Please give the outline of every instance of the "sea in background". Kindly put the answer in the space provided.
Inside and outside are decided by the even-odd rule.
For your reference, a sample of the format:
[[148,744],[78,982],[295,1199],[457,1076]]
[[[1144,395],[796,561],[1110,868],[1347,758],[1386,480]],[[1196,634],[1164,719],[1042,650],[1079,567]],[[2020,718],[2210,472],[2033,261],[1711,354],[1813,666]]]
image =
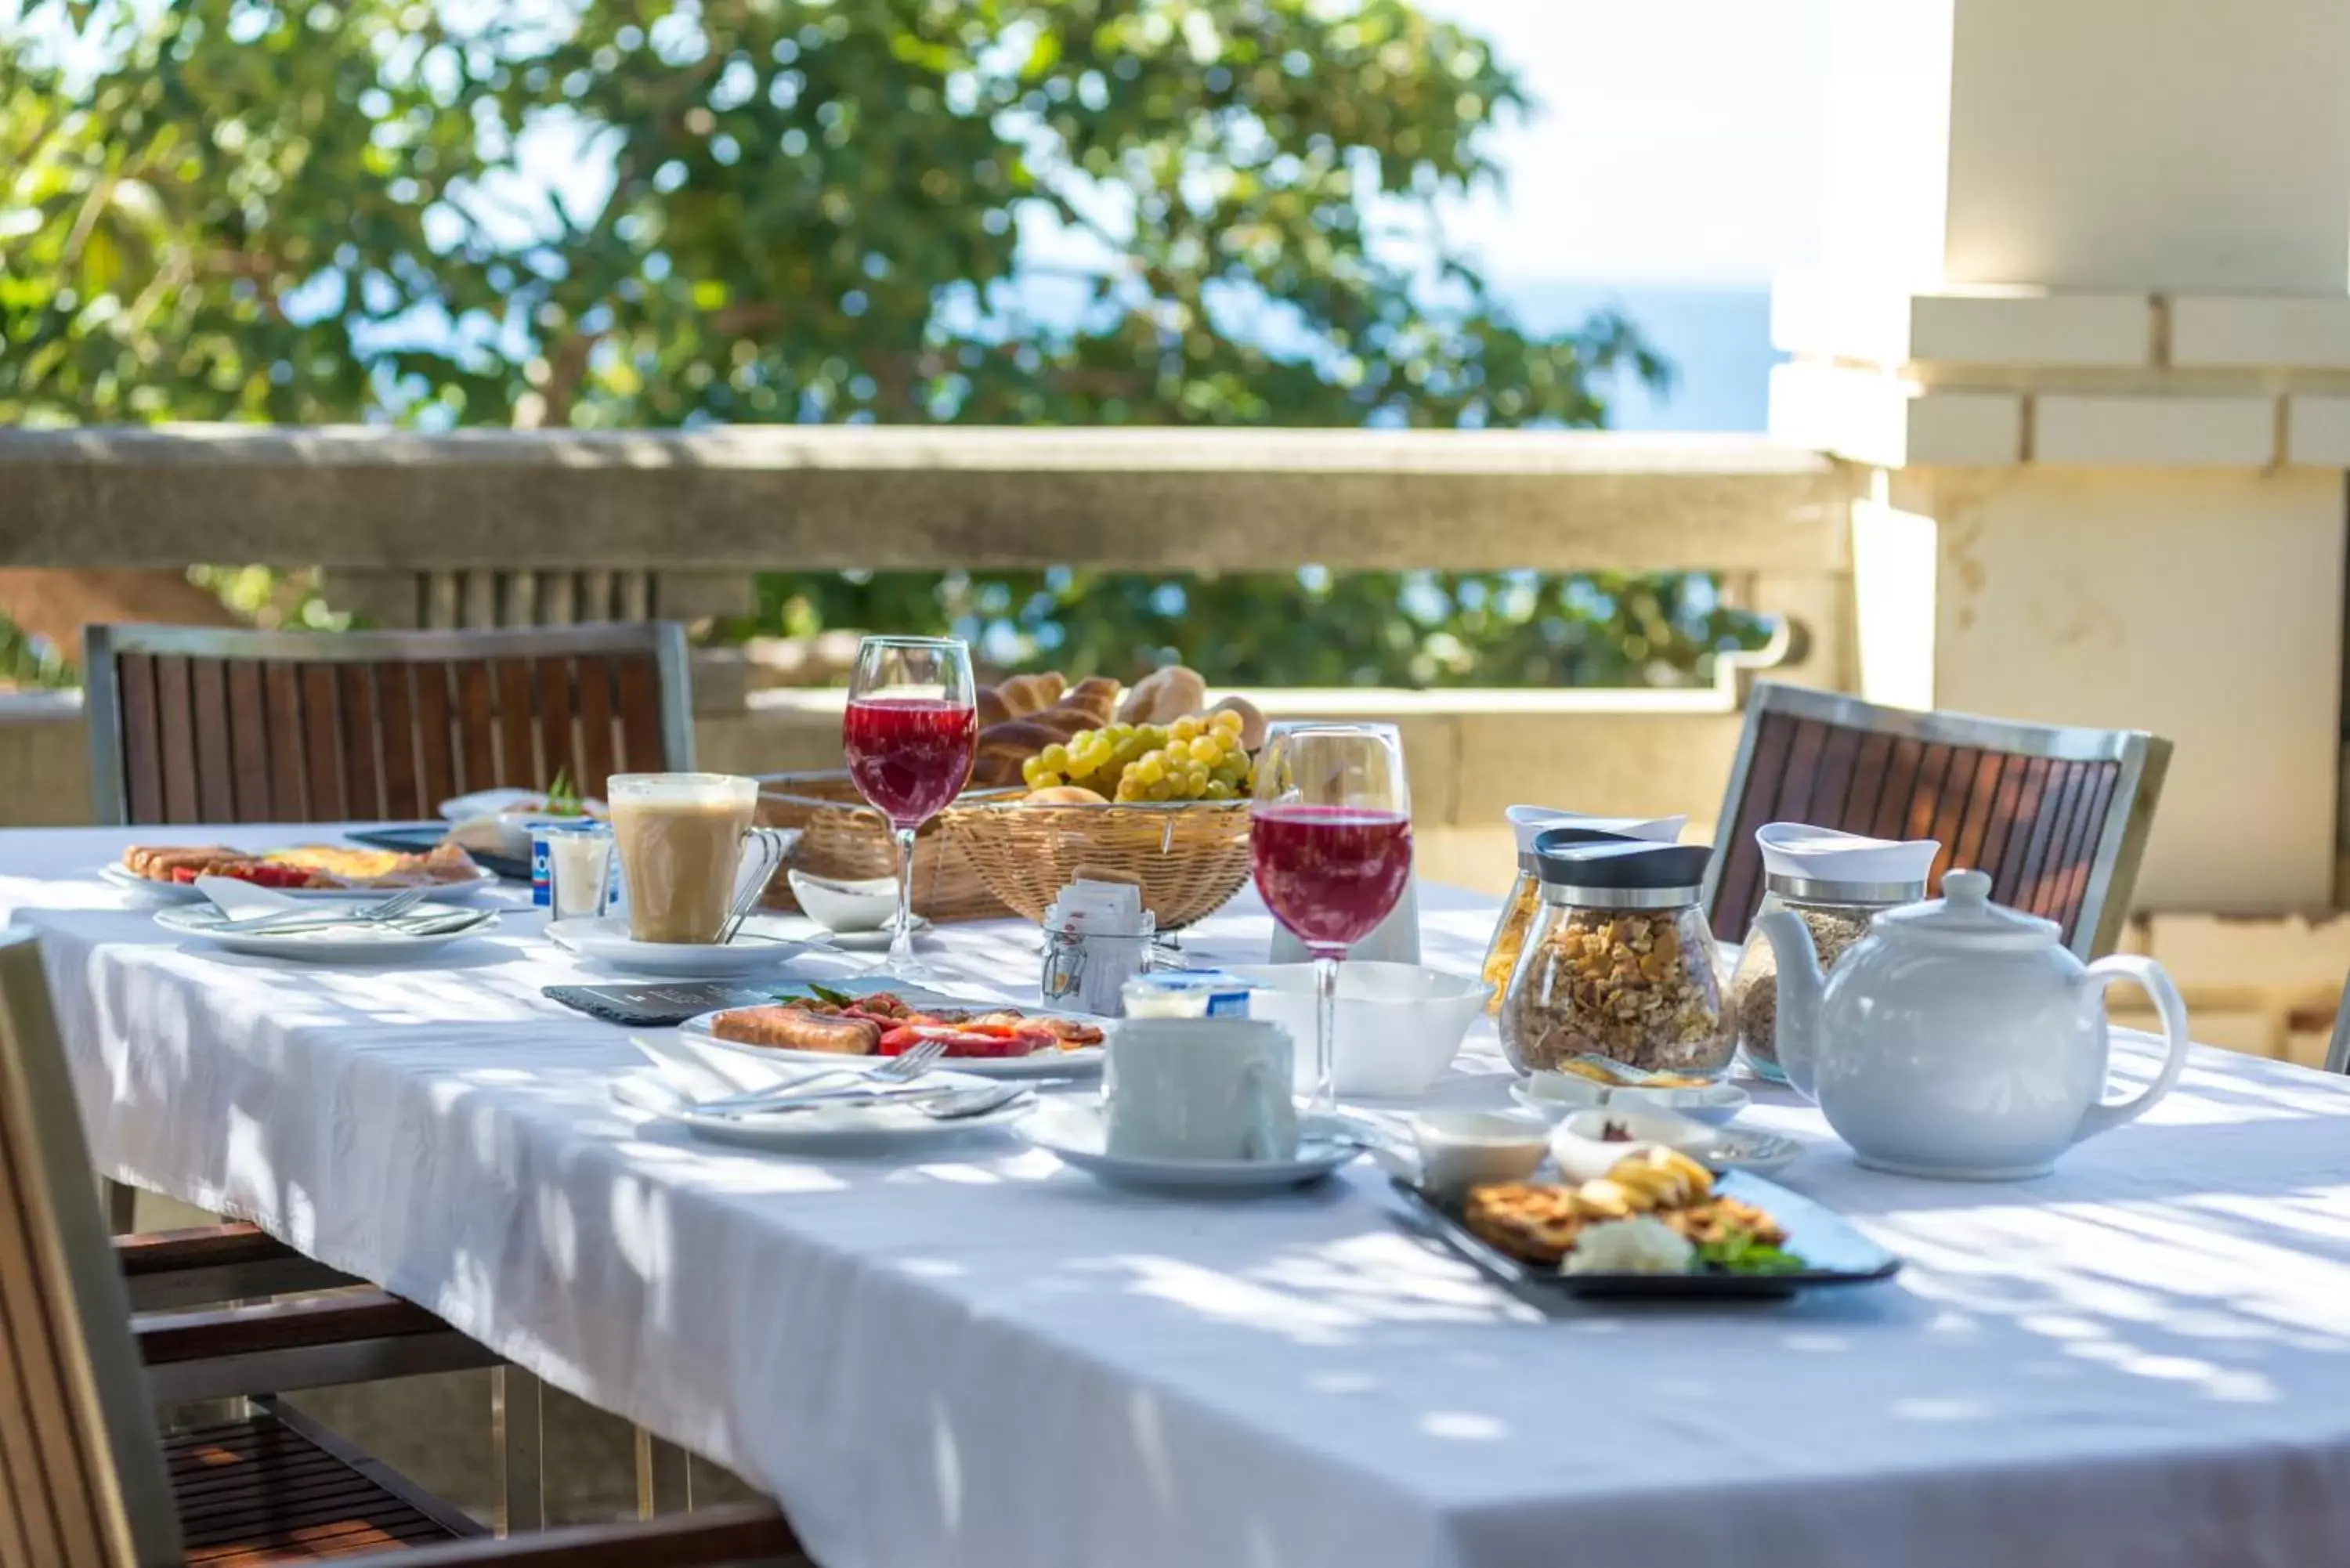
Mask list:
[[1674,369],[1674,382],[1659,393],[1626,376],[1607,388],[1610,428],[1631,431],[1757,431],[1765,428],[1768,370],[1783,358],[1769,343],[1769,290],[1763,286],[1612,286],[1558,282],[1513,282],[1496,279],[1494,289],[1528,329],[1553,331],[1570,329],[1595,310],[1613,309],[1627,317]]

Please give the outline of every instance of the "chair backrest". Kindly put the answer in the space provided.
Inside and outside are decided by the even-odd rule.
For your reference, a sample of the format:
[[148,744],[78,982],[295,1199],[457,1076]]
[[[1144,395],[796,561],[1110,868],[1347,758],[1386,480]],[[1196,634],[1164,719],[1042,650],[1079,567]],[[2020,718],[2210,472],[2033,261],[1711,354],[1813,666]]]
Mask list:
[[611,772],[685,770],[693,766],[690,679],[683,629],[671,622],[473,632],[286,632],[122,625],[85,628],[83,670],[90,743],[93,821],[107,824],[430,819],[442,800],[487,787],[546,788],[562,772],[586,794],[598,794]]
[[1886,708],[1845,696],[1773,682],[1757,682],[1750,698],[1746,722],[1722,807],[1705,894],[1712,928],[1722,940],[1742,940],[1762,892],[1762,867],[1754,830],[1777,820],[1887,837],[1939,840],[1930,888],[1952,866],[1991,873],[1994,900],[2057,920],[2068,946],[2086,958],[2113,950],[2120,937],[2171,750],[2169,742],[2146,732],[2042,726],[1955,714]]
[[146,1384],[130,1331],[128,1296],[109,1242],[36,944],[29,933],[0,929],[0,1568],[155,1568],[180,1561],[181,1544]]
[[2338,1006],[2327,1053],[2324,1061],[2324,1069],[2332,1073],[2350,1075],[2350,983],[2346,983]]

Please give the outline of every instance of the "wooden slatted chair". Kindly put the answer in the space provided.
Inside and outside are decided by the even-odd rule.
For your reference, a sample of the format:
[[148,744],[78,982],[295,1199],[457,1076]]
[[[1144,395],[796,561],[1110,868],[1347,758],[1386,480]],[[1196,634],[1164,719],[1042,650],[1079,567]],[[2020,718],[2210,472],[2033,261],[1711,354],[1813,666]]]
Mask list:
[[681,1568],[688,1564],[805,1562],[782,1516],[762,1505],[719,1509],[647,1525],[595,1527],[489,1541],[471,1521],[323,1429],[268,1400],[254,1418],[158,1438],[153,1401],[207,1399],[486,1364],[490,1357],[421,1309],[377,1291],[214,1312],[130,1317],[130,1300],[88,1179],[88,1158],[34,937],[0,930],[0,1568],[259,1568],[383,1548],[414,1568],[498,1563],[505,1568]]
[[1762,866],[1753,832],[1769,822],[1788,821],[1884,837],[1939,840],[1930,888],[1952,867],[1990,871],[1996,900],[2058,921],[2068,947],[2086,958],[2110,952],[2120,938],[2171,750],[2169,742],[2147,732],[2042,726],[1950,713],[1889,709],[1848,697],[1778,683],[1756,683],[1723,805],[1704,898],[1715,934],[1723,940],[1742,940],[1762,892]]
[[470,632],[278,632],[139,625],[86,627],[82,671],[90,742],[93,820],[104,824],[411,820],[433,817],[441,801],[486,787],[545,788],[560,773],[592,795],[612,772],[691,769],[690,674],[683,629],[671,622]]
[[2346,984],[2339,1005],[2324,1066],[2326,1071],[2338,1074],[2350,1075],[2350,984]]

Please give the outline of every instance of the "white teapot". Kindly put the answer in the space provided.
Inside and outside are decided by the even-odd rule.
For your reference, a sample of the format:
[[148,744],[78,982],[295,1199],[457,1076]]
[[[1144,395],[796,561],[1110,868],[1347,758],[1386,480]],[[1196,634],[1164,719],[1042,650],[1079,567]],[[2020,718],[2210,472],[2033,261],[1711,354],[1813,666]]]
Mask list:
[[[1989,875],[1964,869],[1944,877],[1944,897],[1883,912],[1824,980],[1808,929],[1793,911],[1772,911],[1756,920],[1756,934],[1773,944],[1778,961],[1777,1056],[1792,1085],[1814,1102],[1864,1165],[1892,1172],[1958,1179],[2011,1179],[2043,1174],[2071,1144],[2136,1118],[2172,1088],[2184,1065],[2189,1042],[2185,1007],[2167,974],[2152,960],[2120,954],[2086,965],[2060,944],[2056,923],[1991,904]],[[2108,984],[2132,979],[2152,997],[2163,1024],[2168,1052],[2157,1080],[2131,1100],[2103,1104],[2109,1046],[2102,998]]]

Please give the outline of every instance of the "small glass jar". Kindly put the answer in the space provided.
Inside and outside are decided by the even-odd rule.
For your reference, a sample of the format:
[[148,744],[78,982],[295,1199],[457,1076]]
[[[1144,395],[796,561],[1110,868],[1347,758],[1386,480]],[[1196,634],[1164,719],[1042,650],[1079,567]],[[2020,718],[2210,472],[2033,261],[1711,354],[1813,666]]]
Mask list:
[[1777,1055],[1777,954],[1772,943],[1754,929],[1761,915],[1781,909],[1794,913],[1809,931],[1823,974],[1831,969],[1846,950],[1866,936],[1877,913],[1923,898],[1925,882],[1866,882],[1817,879],[1773,873],[1765,876],[1765,888],[1731,979],[1728,995],[1740,1052],[1751,1072],[1773,1083],[1787,1082]]
[[1486,1006],[1487,1013],[1498,1015],[1511,978],[1538,911],[1540,881],[1536,871],[1540,850],[1578,843],[1621,843],[1633,841],[1628,835],[1589,828],[1563,826],[1545,829],[1532,840],[1534,846],[1519,854],[1517,873],[1487,950],[1480,976],[1492,989]]
[[1726,1072],[1735,1052],[1735,1028],[1725,1005],[1713,940],[1701,909],[1700,891],[1710,847],[1618,842],[1547,848],[1537,853],[1538,909],[1504,997],[1498,1027],[1507,1059],[1521,1073],[1556,1070],[1576,1055],[1595,1055],[1644,1071],[1709,1079]]

